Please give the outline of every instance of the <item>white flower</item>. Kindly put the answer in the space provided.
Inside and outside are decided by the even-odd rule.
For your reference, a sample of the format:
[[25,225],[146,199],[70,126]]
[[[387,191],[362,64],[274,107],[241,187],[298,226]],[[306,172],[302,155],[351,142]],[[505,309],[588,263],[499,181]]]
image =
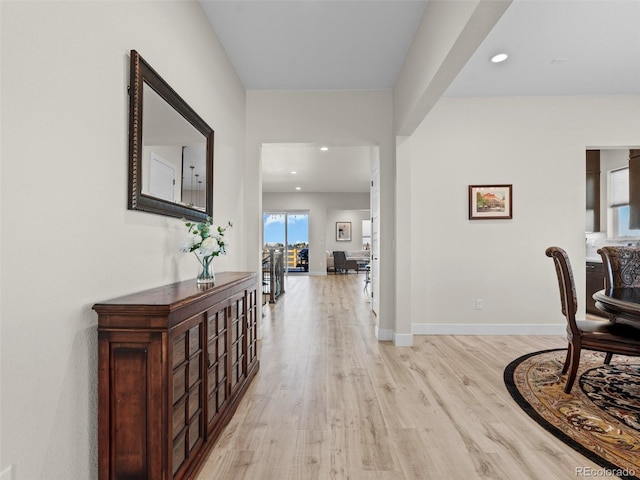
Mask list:
[[202,240],[201,236],[196,234],[191,234],[182,242],[180,247],[181,251],[186,252],[191,252],[194,248],[194,246],[197,246]]
[[190,235],[186,238],[185,238],[181,244],[181,250],[184,252],[190,252],[193,246],[193,237],[194,236]]
[[201,242],[199,249],[201,255],[206,256],[212,255],[218,253],[220,249],[217,239],[213,237],[208,237]]
[[184,221],[188,231],[188,236],[180,245],[180,250],[184,252],[194,252],[195,254],[203,257],[216,256],[226,253],[227,245],[224,240],[224,236],[226,229],[232,227],[231,222],[228,222],[228,226],[222,227],[213,225],[209,217],[205,222],[195,223]]

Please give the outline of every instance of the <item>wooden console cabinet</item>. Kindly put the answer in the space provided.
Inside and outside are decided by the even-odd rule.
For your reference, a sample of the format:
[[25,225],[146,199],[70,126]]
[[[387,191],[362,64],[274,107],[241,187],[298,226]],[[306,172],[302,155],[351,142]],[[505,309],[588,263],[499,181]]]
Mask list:
[[216,274],[216,285],[207,287],[197,286],[195,279],[137,293],[94,305],[93,309],[98,313],[98,346],[99,350],[98,415],[99,480],[127,480],[189,479],[195,476],[222,429],[229,421],[242,397],[259,368],[257,353],[257,319],[258,312],[257,281],[255,273],[228,272]]

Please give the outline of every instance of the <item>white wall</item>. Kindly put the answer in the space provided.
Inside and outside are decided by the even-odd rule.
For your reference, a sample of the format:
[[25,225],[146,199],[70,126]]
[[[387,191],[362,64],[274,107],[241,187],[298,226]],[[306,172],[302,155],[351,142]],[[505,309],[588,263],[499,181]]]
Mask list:
[[412,212],[424,210],[424,205],[419,204],[413,205],[411,197],[412,193],[410,186],[412,177],[411,164],[411,137],[396,137],[396,182],[401,187],[396,189],[396,239],[397,251],[395,268],[397,281],[395,286],[396,304],[396,320],[393,331],[389,334],[393,336],[395,346],[413,346],[412,331],[412,322],[414,318],[420,315],[420,310],[412,312],[412,283],[411,276],[412,266],[415,260],[411,254],[412,250],[412,241],[414,229]]
[[[357,210],[347,209],[328,210],[327,214],[326,233],[326,250],[350,251],[359,250],[363,250],[362,235],[362,221],[370,218],[370,209],[366,207]],[[336,241],[336,222],[351,222],[351,241]],[[365,199],[368,206],[369,200],[368,194]]]
[[197,2],[100,1],[82,2],[1,2],[2,124],[1,363],[2,367],[0,471],[12,464],[15,480],[97,478],[97,315],[90,309],[94,302],[196,276],[196,259],[177,251],[185,230],[180,220],[127,210],[128,120],[128,66],[130,49],[136,49],[216,131],[214,212],[216,221],[232,220],[236,227],[229,231],[230,254],[215,261],[218,271],[246,269],[246,237],[244,169],[245,141],[245,92]]
[[[365,193],[264,193],[262,206],[265,212],[292,210],[304,210],[309,212],[309,243],[310,247],[309,266],[309,273],[326,275],[326,250],[330,249],[328,244],[341,243],[335,241],[335,234],[330,228],[335,229],[335,224],[333,219],[337,214],[338,209],[347,209],[341,217],[356,218],[356,210],[360,222],[362,215],[362,209],[368,209],[369,203],[369,194]],[[341,242],[345,245],[359,245],[355,243]],[[357,227],[361,230],[361,226]]]
[[[576,284],[581,287],[585,281],[584,211],[585,207],[585,149],[592,145],[634,145],[640,139],[640,96],[596,97],[577,96],[544,98],[442,99],[411,137],[411,201],[412,209],[411,256],[411,311],[421,313],[412,319],[414,332],[494,333],[527,332],[562,331],[563,318],[561,314],[554,267],[543,251],[549,246],[556,245],[566,249],[573,263]],[[513,183],[513,220],[468,220],[468,184]],[[474,299],[484,299],[484,310],[474,310]],[[584,305],[584,288],[578,288],[579,305]]]

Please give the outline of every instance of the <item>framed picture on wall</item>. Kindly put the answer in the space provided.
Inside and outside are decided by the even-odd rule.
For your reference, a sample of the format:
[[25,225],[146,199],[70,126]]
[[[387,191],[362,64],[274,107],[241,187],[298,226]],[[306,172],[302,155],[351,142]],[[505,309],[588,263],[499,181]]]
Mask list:
[[504,184],[502,185],[469,185],[469,220],[490,219],[512,219],[512,184]]
[[351,242],[351,222],[336,222],[336,241],[342,241]]

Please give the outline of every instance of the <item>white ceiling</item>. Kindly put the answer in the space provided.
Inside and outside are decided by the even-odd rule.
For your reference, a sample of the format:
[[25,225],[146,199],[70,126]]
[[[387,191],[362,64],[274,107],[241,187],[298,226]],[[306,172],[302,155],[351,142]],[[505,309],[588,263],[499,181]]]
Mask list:
[[389,89],[393,87],[426,5],[424,0],[248,0],[236,1],[201,0],[201,4],[247,90]]
[[[329,146],[327,151],[321,151],[319,145],[305,144],[262,144],[262,164],[263,192],[329,192],[333,193],[344,192],[369,192],[371,150],[369,146]],[[300,186],[300,190],[295,189]]]
[[[427,2],[411,0],[201,0],[203,7],[247,90],[286,90],[389,89],[393,87]],[[640,0],[515,0],[447,90],[446,96],[495,96],[640,94]],[[269,146],[264,151],[274,156],[264,161],[264,191],[292,191],[291,170],[303,172],[318,146],[301,146],[300,153],[295,153],[295,145]],[[341,146],[324,153],[304,187],[305,191],[333,191],[337,188],[348,188],[352,192],[368,187],[369,181],[353,179],[338,187],[345,176],[335,173],[353,170],[349,162],[359,158],[350,148]],[[487,58],[499,51],[507,52],[511,57],[502,64],[491,64]]]
[[[446,96],[530,96],[640,94],[640,0],[573,0],[569,1],[515,0],[507,10],[448,89]],[[506,52],[511,56],[503,64],[492,64],[488,59],[497,52]]]

